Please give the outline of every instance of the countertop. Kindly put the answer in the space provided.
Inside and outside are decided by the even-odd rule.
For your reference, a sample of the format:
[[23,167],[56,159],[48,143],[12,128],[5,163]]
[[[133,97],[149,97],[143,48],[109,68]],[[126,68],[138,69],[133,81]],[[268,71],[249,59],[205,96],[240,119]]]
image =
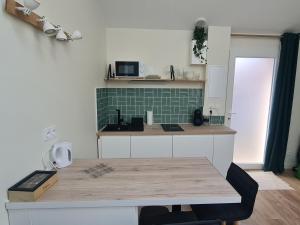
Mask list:
[[234,134],[237,132],[225,126],[219,125],[212,125],[194,126],[191,124],[180,124],[184,131],[180,132],[165,132],[162,128],[160,124],[155,124],[151,126],[145,125],[144,130],[143,132],[128,131],[124,132],[103,132],[100,130],[97,134],[98,138],[100,136],[145,136],[166,135],[219,135]]

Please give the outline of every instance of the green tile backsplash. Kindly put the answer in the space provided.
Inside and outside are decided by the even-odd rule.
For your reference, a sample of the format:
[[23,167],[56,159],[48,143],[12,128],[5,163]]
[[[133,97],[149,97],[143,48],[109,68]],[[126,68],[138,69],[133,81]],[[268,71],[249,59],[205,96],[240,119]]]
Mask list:
[[[165,88],[161,89],[157,88],[97,88],[97,109],[98,129],[101,129],[106,123],[116,123],[117,117],[116,109],[120,109],[122,117],[126,123],[130,121],[132,117],[143,117],[146,122],[146,110],[153,110],[154,119],[154,123],[191,123],[194,110],[203,106],[203,89],[175,89]],[[224,117],[212,117],[211,122],[217,124],[224,124]]]
[[97,110],[97,119],[98,129],[101,129],[106,123],[107,125],[108,119],[108,99],[107,90],[103,88],[98,88],[97,90],[96,88]]

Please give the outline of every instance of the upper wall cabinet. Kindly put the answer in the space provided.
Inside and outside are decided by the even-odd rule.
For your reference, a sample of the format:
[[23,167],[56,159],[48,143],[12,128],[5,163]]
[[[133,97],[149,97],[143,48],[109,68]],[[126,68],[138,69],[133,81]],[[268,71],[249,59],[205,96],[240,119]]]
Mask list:
[[204,115],[210,115],[211,110],[213,116],[224,116],[225,114],[226,92],[227,88],[228,66],[230,49],[231,37],[231,27],[225,27],[209,26],[208,31],[208,47],[207,58],[206,79],[204,101],[204,106],[203,111]]

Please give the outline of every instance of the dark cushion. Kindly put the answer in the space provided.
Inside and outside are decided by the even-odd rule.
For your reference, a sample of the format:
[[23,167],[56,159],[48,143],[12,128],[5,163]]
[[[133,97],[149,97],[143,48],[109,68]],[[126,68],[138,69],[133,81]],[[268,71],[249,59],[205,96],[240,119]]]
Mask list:
[[148,206],[146,207],[142,207],[140,214],[139,221],[139,225],[150,225],[155,224],[157,216],[164,214],[170,213],[169,212],[168,208],[167,208],[163,206]]
[[191,205],[193,211],[196,215],[199,220],[213,220],[218,219],[224,221],[236,221],[243,220],[248,218],[248,211],[242,207],[239,203],[235,204],[213,204],[195,205]]
[[201,221],[199,222],[197,218],[193,212],[182,212],[178,211],[174,212],[169,212],[167,208],[159,206],[155,207],[151,206],[152,207],[143,207],[140,214],[139,225],[193,225],[219,225],[222,223],[215,221]]

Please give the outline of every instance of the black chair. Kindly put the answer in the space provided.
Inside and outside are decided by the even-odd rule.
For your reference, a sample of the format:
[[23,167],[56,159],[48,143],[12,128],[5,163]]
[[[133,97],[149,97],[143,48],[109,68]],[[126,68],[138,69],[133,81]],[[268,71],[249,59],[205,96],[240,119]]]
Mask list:
[[139,221],[139,225],[220,225],[222,221],[199,221],[196,216],[193,212],[182,212],[178,211],[174,212],[169,212],[169,211],[166,207],[160,206],[156,206],[150,207],[152,206],[148,207],[143,207],[140,214]]
[[251,177],[243,170],[239,167],[236,164],[232,163],[227,173],[226,179],[241,196],[242,200],[241,203],[227,204],[213,204],[195,205],[191,205],[193,211],[196,215],[199,220],[204,220],[219,219],[226,222],[226,224],[230,224],[242,220],[248,219],[252,215],[256,197],[258,190],[258,185],[256,181]]

